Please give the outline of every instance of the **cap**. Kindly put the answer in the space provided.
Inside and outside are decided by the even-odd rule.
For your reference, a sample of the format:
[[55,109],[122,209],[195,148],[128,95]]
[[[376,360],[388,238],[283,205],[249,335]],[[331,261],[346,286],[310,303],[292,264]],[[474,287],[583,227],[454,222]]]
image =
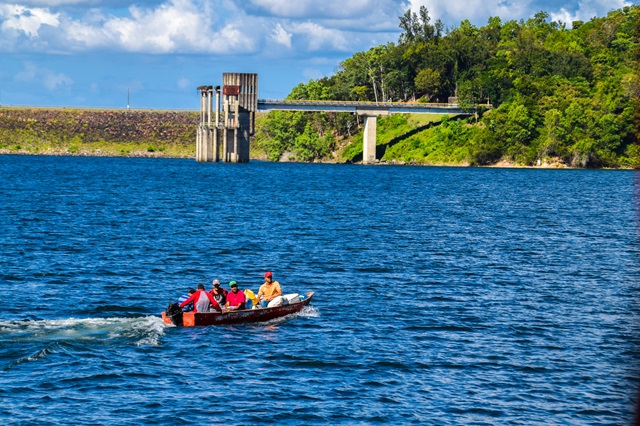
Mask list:
[[231,287],[238,286],[237,282],[235,281],[231,281],[230,283],[229,281],[229,286]]
[[220,281],[218,279],[214,279],[212,282],[213,287],[214,286],[218,286],[220,285]]
[[272,277],[272,272],[268,271],[266,272],[265,272],[264,276],[265,278],[270,277]]

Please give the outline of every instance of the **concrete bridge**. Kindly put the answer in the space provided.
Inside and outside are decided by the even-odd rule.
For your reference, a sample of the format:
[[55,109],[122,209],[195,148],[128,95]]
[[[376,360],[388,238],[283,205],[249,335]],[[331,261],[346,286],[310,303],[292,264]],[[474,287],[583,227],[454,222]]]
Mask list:
[[460,108],[457,103],[435,103],[409,104],[397,102],[338,101],[285,100],[258,100],[258,111],[267,112],[272,110],[301,111],[347,112],[359,115],[364,117],[363,147],[363,164],[371,164],[376,162],[376,141],[377,117],[395,114],[421,114],[462,115],[469,115],[474,114]]
[[[456,102],[411,104],[395,102],[276,100],[257,99],[257,74],[231,73],[223,73],[222,99],[220,86],[198,86],[201,97],[201,121],[198,127],[196,146],[196,161],[202,161],[249,162],[249,139],[254,130],[255,120],[255,112],[266,112],[274,110],[299,111],[347,112],[364,117],[363,154],[363,164],[373,164],[376,160],[376,120],[378,116],[386,116],[394,114],[408,114],[471,115],[475,113],[462,109]],[[220,139],[222,139],[222,158],[220,158]],[[213,102],[215,92],[215,115]]]

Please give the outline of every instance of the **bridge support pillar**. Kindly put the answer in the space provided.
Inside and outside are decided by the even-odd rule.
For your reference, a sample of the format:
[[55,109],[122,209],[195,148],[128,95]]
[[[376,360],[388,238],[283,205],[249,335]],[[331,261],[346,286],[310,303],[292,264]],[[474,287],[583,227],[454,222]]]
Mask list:
[[204,125],[199,125],[197,129],[196,150],[196,161],[201,162],[208,162],[217,161],[217,129]]
[[250,135],[251,117],[249,112],[241,110],[234,115],[238,119],[230,123],[230,127],[222,128],[223,148],[222,162],[247,163],[250,159]]
[[214,156],[214,150],[217,145],[217,133],[212,125],[212,100],[213,88],[210,86],[201,86],[197,88],[201,95],[200,114],[200,122],[197,128],[196,139],[196,161],[201,162],[212,162],[217,155]]
[[376,161],[376,129],[377,125],[376,116],[364,116],[364,120],[363,145],[363,153],[362,164],[374,164]]
[[213,148],[212,162],[216,162],[220,161],[220,139],[219,128],[215,127],[211,129],[212,133],[213,140],[212,144]]

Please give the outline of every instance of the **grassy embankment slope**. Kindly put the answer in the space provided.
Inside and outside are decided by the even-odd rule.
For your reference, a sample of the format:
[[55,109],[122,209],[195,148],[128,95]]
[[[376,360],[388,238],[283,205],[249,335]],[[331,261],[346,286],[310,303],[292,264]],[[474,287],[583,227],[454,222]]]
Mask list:
[[[377,120],[376,157],[382,161],[394,164],[416,164],[416,158],[423,158],[421,135],[442,121],[442,116],[429,114],[395,115],[387,117],[382,117]],[[334,160],[341,162],[362,160],[363,140],[363,133],[361,128],[353,137],[346,138],[337,145],[337,149],[334,153]],[[451,163],[448,159],[435,156],[422,164],[428,164],[447,165]]]
[[25,154],[101,156],[164,157],[193,157],[195,150],[195,132],[199,113],[188,112],[99,110],[63,108],[39,108],[1,107],[0,112],[0,154]]

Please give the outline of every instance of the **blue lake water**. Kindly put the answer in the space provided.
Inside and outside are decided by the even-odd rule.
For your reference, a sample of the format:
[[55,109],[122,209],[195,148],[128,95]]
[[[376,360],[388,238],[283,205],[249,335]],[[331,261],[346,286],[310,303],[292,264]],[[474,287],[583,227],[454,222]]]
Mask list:
[[[640,299],[636,173],[631,171],[596,171],[399,167],[308,164],[201,164],[191,160],[0,156],[0,418],[4,424],[395,424],[621,425],[631,423],[639,375],[638,303]],[[257,291],[265,270],[272,270],[286,293],[316,291],[311,307],[293,317],[258,325],[192,328],[165,326],[159,318],[160,312],[190,287],[218,278]]]

